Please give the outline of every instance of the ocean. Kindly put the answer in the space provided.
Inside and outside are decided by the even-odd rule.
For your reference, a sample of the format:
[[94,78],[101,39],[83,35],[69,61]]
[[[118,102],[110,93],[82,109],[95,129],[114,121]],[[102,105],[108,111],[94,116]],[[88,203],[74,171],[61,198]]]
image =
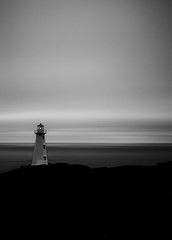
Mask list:
[[[172,160],[172,144],[121,144],[117,145],[103,144],[54,144],[48,143],[47,146],[48,163],[60,163],[79,164],[86,165],[93,168],[100,167],[112,167],[128,165],[154,165],[158,163],[170,161]],[[30,143],[0,143],[0,173],[8,171],[19,167],[31,164],[33,153],[34,148],[34,144]]]

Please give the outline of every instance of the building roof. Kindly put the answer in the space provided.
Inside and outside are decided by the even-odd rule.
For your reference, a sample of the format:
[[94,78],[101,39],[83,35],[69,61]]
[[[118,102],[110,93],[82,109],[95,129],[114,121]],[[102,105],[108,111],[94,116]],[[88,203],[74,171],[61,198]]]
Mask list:
[[41,127],[45,126],[41,124],[41,123],[37,126]]

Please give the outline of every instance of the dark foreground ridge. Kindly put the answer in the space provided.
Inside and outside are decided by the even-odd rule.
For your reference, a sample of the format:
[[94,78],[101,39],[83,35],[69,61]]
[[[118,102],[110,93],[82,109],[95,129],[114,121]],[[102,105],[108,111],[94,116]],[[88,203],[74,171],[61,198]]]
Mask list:
[[47,166],[24,166],[18,169],[0,175],[0,180],[2,208],[4,211],[4,217],[3,221],[6,226],[13,226],[17,234],[21,234],[21,229],[32,235],[32,231],[39,236],[53,236],[58,239],[74,238],[77,239],[110,239],[131,237],[136,239],[159,236],[165,238],[165,236],[171,234],[171,225],[172,185],[172,161],[154,166],[131,166],[111,168],[97,168],[92,169],[86,166],[78,165],[60,164],[50,164]]

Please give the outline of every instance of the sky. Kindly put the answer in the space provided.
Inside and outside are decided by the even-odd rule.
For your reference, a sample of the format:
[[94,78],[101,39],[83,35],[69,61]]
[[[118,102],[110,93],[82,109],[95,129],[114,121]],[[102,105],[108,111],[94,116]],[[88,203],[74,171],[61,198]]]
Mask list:
[[145,141],[172,142],[172,83],[171,79],[172,73],[172,2],[167,0],[62,0],[0,0],[0,142],[31,141],[35,138],[33,132],[36,125],[42,122],[48,130],[47,141],[68,142],[78,141],[95,142]]

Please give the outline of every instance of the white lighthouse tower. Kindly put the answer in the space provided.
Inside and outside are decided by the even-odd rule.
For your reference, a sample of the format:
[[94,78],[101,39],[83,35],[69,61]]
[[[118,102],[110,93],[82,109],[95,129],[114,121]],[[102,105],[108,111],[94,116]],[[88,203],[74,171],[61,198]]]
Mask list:
[[41,122],[38,126],[37,124],[37,129],[35,130],[36,138],[34,150],[32,162],[32,165],[46,165],[48,164],[47,153],[46,149],[45,138],[46,130],[44,130],[44,125],[41,124]]

